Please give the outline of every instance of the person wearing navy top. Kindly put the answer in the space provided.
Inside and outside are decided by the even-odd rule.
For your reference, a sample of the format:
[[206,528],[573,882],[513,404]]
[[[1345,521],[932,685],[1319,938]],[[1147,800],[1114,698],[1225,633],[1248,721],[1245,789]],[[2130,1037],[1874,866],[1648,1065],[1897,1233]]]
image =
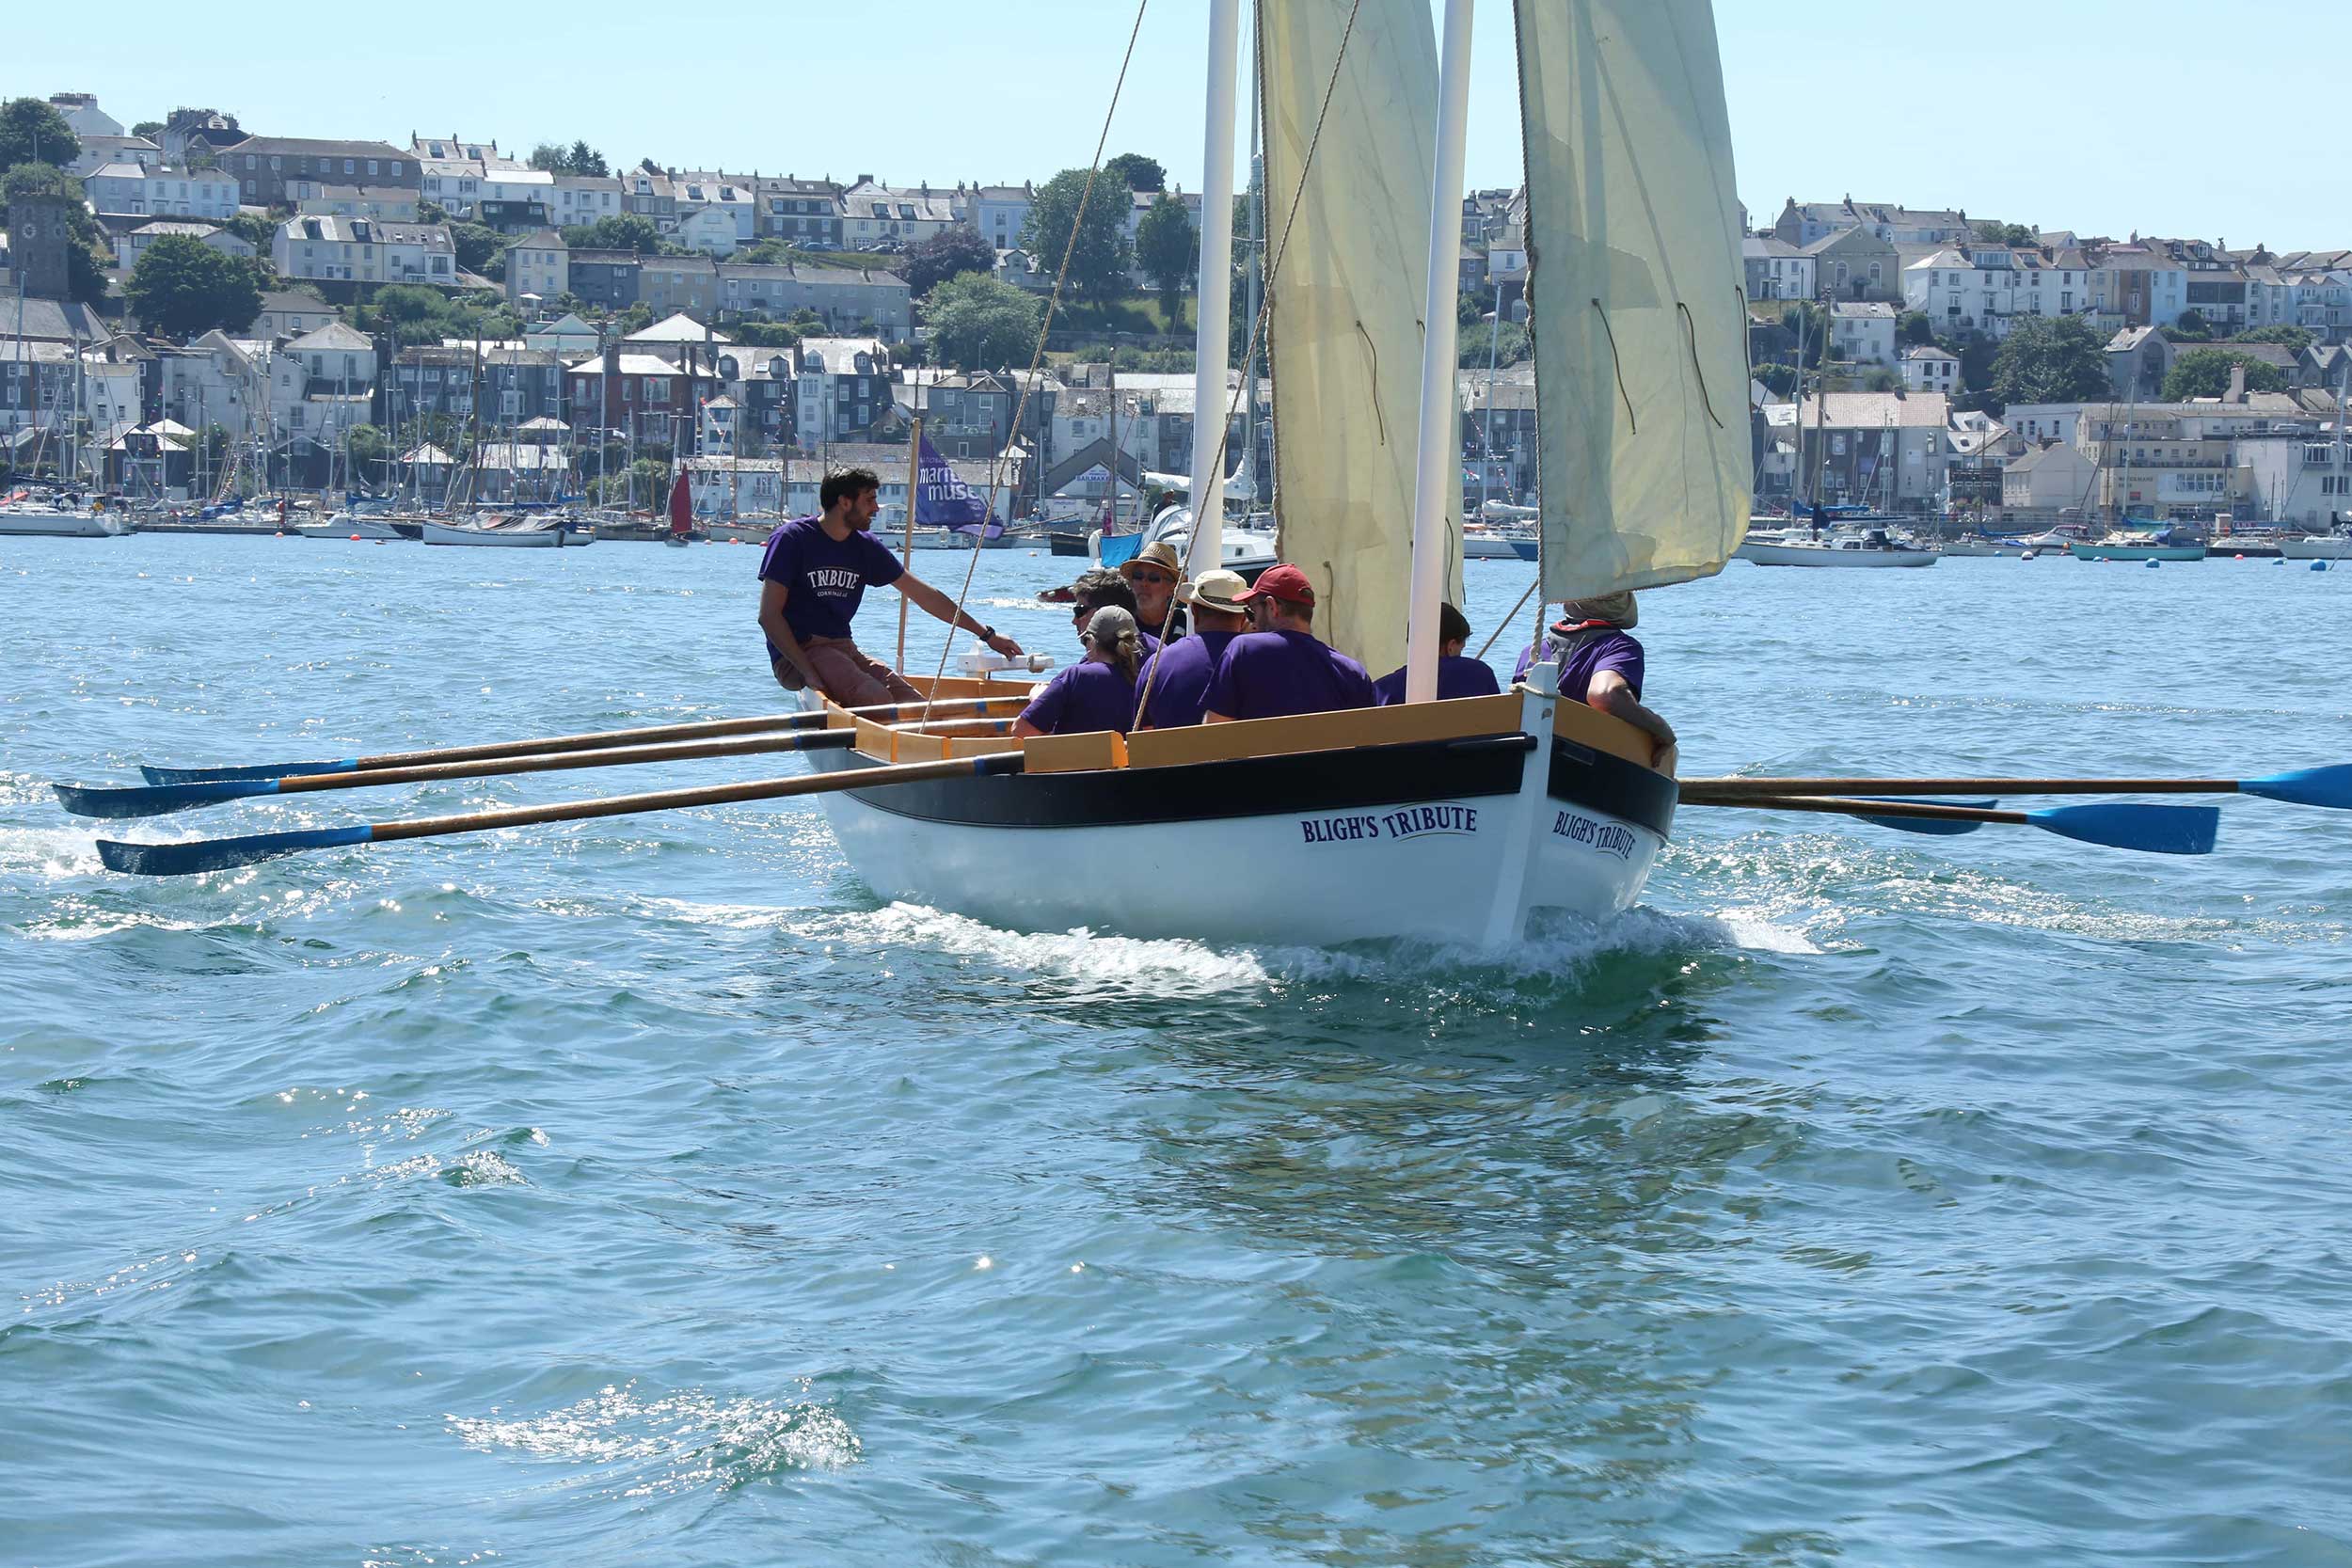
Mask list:
[[1359,662],[1332,649],[1313,636],[1311,625],[1316,595],[1307,575],[1295,564],[1282,563],[1267,568],[1237,602],[1248,603],[1258,631],[1237,637],[1224,650],[1206,693],[1204,722],[1213,723],[1374,706],[1375,701],[1370,678]]
[[1147,658],[1137,677],[1135,730],[1195,726],[1203,721],[1207,689],[1225,648],[1249,626],[1248,609],[1238,600],[1248,586],[1238,573],[1217,568],[1177,589],[1177,595],[1189,610],[1195,631],[1167,643],[1160,652]]
[[822,514],[787,520],[771,534],[757,573],[763,584],[758,614],[775,677],[787,689],[813,689],[842,705],[854,707],[920,700],[920,693],[895,672],[865,655],[852,641],[852,624],[867,586],[896,586],[907,599],[953,627],[971,630],[999,655],[1021,657],[1019,644],[958,609],[953,601],[911,573],[869,532],[879,501],[879,478],[869,469],[849,469],[827,476],[820,489]]
[[[1440,648],[1438,665],[1437,697],[1441,700],[1499,694],[1501,688],[1492,669],[1482,660],[1463,656],[1471,629],[1466,618],[1456,607],[1448,602],[1441,607],[1439,628]],[[1401,705],[1406,701],[1406,669],[1402,667],[1375,682],[1375,690],[1380,705]]]
[[1668,755],[1676,745],[1676,734],[1666,721],[1641,702],[1646,661],[1642,644],[1629,633],[1638,623],[1638,607],[1631,592],[1620,592],[1594,598],[1563,602],[1563,618],[1549,626],[1539,642],[1522,652],[1514,679],[1522,679],[1539,657],[1560,665],[1560,694],[1630,722],[1653,736],[1653,767],[1670,767]]
[[1015,736],[1112,731],[1127,732],[1134,706],[1136,675],[1140,657],[1138,635],[1133,614],[1122,607],[1109,605],[1093,612],[1082,636],[1088,651],[1087,658],[1057,673],[1026,705],[1012,725]]
[[1066,597],[1072,606],[1073,629],[1084,646],[1087,628],[1096,610],[1115,606],[1125,610],[1137,620],[1139,653],[1146,659],[1158,651],[1162,641],[1141,627],[1141,614],[1134,587],[1121,571],[1098,567],[1083,572],[1068,589],[1060,591],[1056,598]]

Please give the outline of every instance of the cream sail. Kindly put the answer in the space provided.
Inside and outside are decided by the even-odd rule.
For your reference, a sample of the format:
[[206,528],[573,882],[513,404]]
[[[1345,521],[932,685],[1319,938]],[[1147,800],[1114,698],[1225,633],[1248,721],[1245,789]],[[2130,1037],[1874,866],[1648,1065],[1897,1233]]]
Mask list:
[[[1280,556],[1304,567],[1319,589],[1318,633],[1378,674],[1403,663],[1406,643],[1422,343],[1421,309],[1426,276],[1438,67],[1427,0],[1363,0],[1349,33],[1350,0],[1263,0],[1258,8],[1268,251],[1282,247],[1270,289],[1275,496]],[[1460,483],[1456,464],[1447,533],[1454,596],[1460,597]],[[1320,114],[1323,127],[1301,191],[1301,175]]]
[[1745,304],[1728,120],[1710,4],[1706,0],[1521,0],[1516,8],[1527,174],[1527,235],[1538,395],[1543,586],[1550,601],[1683,581],[1718,572],[1740,544],[1748,519],[1750,483]]

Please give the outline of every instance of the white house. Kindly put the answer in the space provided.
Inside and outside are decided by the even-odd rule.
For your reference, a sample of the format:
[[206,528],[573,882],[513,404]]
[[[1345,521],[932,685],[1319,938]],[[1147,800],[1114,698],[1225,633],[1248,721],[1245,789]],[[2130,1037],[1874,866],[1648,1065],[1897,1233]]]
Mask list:
[[240,202],[238,182],[231,176],[215,169],[195,170],[160,165],[145,166],[132,162],[112,162],[101,167],[83,180],[84,193],[98,213],[180,216],[222,221],[236,214]]
[[506,253],[506,296],[511,304],[530,294],[548,301],[569,292],[568,247],[559,233],[550,229],[541,229],[520,236]]
[[596,328],[572,312],[554,321],[539,323],[526,328],[525,342],[529,348],[556,353],[568,363],[579,356],[593,353],[600,346],[601,338]]
[[716,205],[698,207],[681,214],[665,237],[682,246],[720,257],[731,256],[742,241],[737,214]]
[[2009,510],[2053,511],[2088,505],[2095,470],[2090,459],[2069,442],[2037,444],[2003,470],[2002,505]]
[[1831,341],[1838,356],[1851,363],[1892,367],[1897,363],[1896,347],[1897,309],[1891,303],[1847,301],[1831,305]]
[[806,338],[800,344],[795,406],[799,444],[811,449],[820,442],[840,440],[867,429],[893,405],[890,386],[892,367],[886,346],[876,338]]
[[418,193],[405,188],[360,185],[326,185],[295,204],[299,214],[372,218],[399,223],[418,222],[420,200]]
[[272,261],[280,277],[360,282],[392,282],[452,286],[456,282],[456,261],[451,234],[445,226],[387,223],[369,219],[302,215],[281,222],[273,242]]
[[1025,182],[1021,186],[987,185],[974,187],[970,199],[973,225],[1000,252],[1019,247],[1034,195],[1033,186]]
[[231,232],[208,223],[156,219],[115,240],[115,253],[118,266],[126,271],[135,267],[149,246],[167,235],[185,235],[225,254],[250,258],[257,255],[256,247]]
[[1803,300],[1816,297],[1816,264],[1813,257],[1798,247],[1772,237],[1749,237],[1741,241],[1747,289],[1751,299]]
[[933,192],[930,187],[903,188],[886,186],[866,175],[841,197],[843,246],[850,250],[870,249],[889,243],[908,247],[964,220],[961,202],[947,191]]
[[1936,392],[1950,395],[1958,392],[1960,361],[1957,356],[1932,344],[1918,344],[1902,351],[1901,366],[1906,390],[1914,392]]
[[[678,214],[682,216],[691,209],[708,209],[723,214],[731,227],[732,238],[725,250],[712,253],[724,255],[739,245],[749,245],[755,238],[758,214],[755,194],[750,182],[722,173],[679,172],[671,176],[672,191]],[[716,237],[716,226],[706,224],[704,232]]]
[[78,136],[98,136],[119,137],[125,134],[121,123],[102,110],[94,94],[73,91],[52,94],[48,101]]
[[548,192],[548,223],[558,228],[590,225],[621,213],[622,182],[616,179],[588,176],[560,175],[555,177]]

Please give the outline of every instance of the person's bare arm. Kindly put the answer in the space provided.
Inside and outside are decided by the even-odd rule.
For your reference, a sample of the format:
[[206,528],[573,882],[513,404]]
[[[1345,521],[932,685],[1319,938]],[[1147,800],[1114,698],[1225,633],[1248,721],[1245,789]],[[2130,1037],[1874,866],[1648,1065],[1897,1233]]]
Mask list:
[[[943,593],[925,582],[910,571],[902,574],[894,584],[908,599],[934,617],[955,627],[980,634],[988,630],[986,625],[965,612],[959,611],[954,602]],[[1023,648],[1009,637],[999,634],[988,640],[987,645],[1005,657],[1023,657]]]
[[1215,712],[1206,712],[1203,718],[1203,723],[1212,724],[1237,721],[1229,716]]
[[1621,673],[1605,669],[1596,673],[1588,686],[1585,701],[1591,706],[1634,725],[1653,736],[1653,767],[1660,766],[1661,761],[1677,745],[1677,735],[1663,718],[1641,703]]
[[1049,733],[1023,718],[1016,718],[1012,726],[1012,735],[1017,738],[1027,738],[1045,735]]
[[770,579],[763,581],[757,618],[761,628],[783,660],[798,671],[811,690],[826,696],[824,686],[786,620],[785,611],[788,591],[784,583]]

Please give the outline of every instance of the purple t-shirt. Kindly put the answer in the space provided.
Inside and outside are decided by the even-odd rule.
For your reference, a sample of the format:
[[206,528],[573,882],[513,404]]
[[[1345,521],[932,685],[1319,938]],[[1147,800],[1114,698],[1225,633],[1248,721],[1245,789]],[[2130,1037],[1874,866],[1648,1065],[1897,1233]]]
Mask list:
[[1372,683],[1362,666],[1303,631],[1281,630],[1238,635],[1227,645],[1204,696],[1205,710],[1237,720],[1271,718],[1375,705]]
[[1070,734],[1114,730],[1124,733],[1129,727],[1134,705],[1135,685],[1113,665],[1090,659],[1059,670],[1030,701],[1018,717],[1047,734]]
[[[1639,641],[1623,631],[1611,631],[1583,641],[1563,664],[1559,682],[1562,695],[1582,702],[1594,676],[1603,670],[1613,670],[1623,677],[1638,701],[1641,695],[1645,672],[1645,653]],[[1514,674],[1514,681],[1522,680],[1535,660],[1538,650],[1534,646],[1523,652]]]
[[[1239,634],[1228,631],[1212,631],[1181,638],[1143,662],[1136,685],[1138,704],[1134,721],[1138,729],[1148,721],[1152,728],[1171,728],[1197,725],[1202,721],[1207,689],[1225,647]],[[1148,702],[1148,716],[1142,705]]]
[[[1482,660],[1463,656],[1439,656],[1437,673],[1438,699],[1444,700],[1499,694],[1501,688],[1493,670]],[[1406,670],[1401,667],[1374,684],[1379,705],[1402,705],[1406,700]]]
[[[868,531],[855,531],[838,543],[826,534],[814,515],[787,520],[772,531],[760,562],[759,578],[782,583],[787,592],[784,619],[796,639],[848,638],[866,587],[894,584],[905,571],[893,553]],[[771,658],[781,652],[771,646]]]

